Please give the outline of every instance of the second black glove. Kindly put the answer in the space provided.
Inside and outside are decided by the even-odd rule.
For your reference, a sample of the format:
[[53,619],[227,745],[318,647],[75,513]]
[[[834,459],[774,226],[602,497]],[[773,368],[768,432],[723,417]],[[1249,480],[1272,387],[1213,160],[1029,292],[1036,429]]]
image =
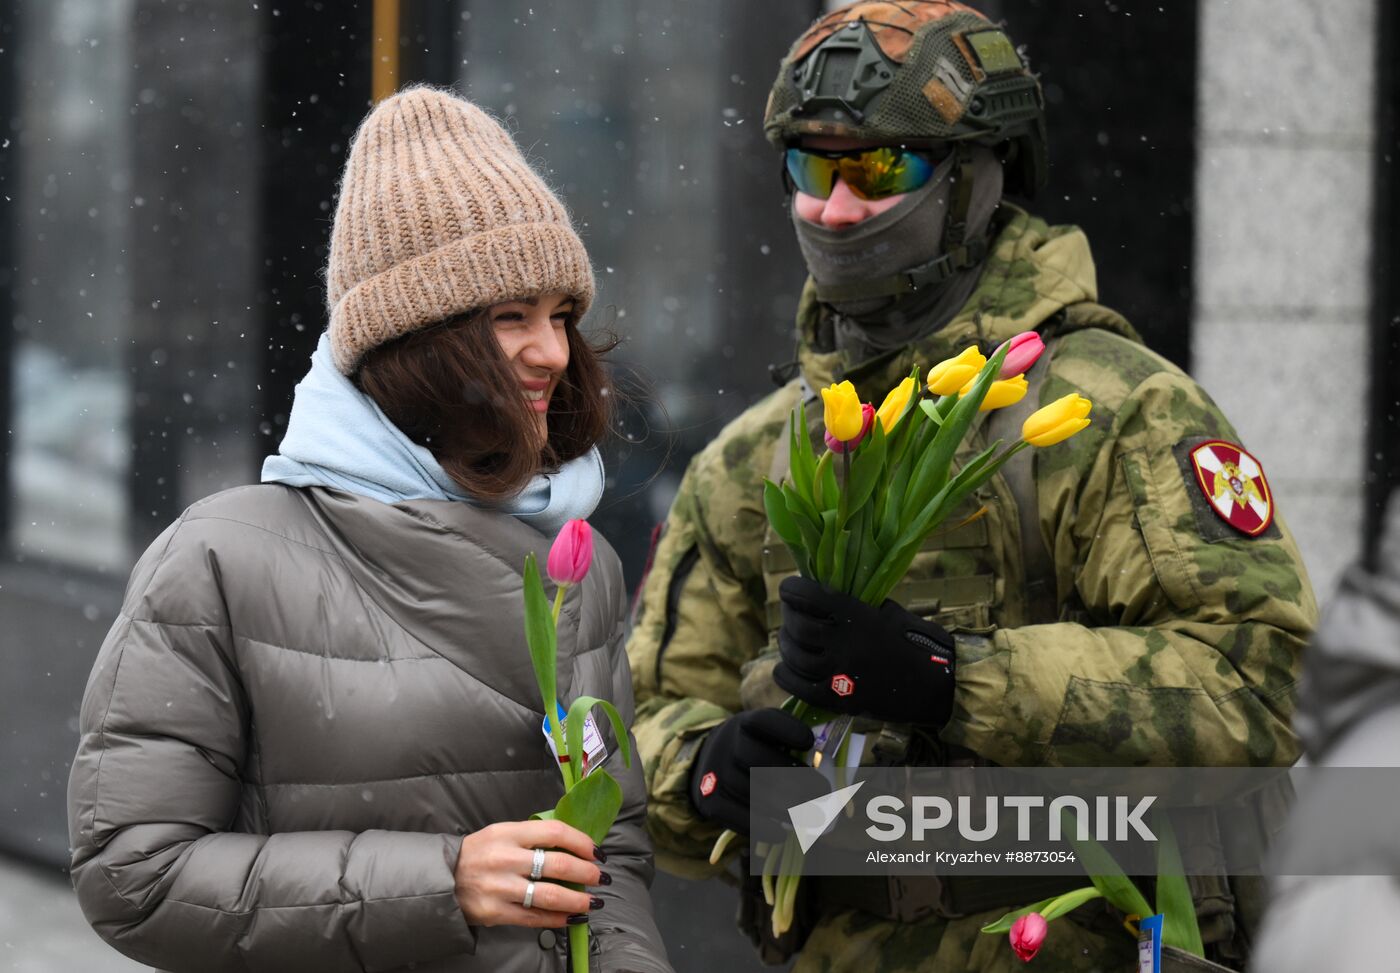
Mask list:
[[784,838],[787,806],[828,792],[824,779],[815,771],[793,780],[796,793],[780,795],[751,789],[750,772],[754,767],[805,767],[793,754],[808,751],[813,745],[813,733],[801,720],[781,710],[771,708],[740,712],[709,731],[692,768],[690,780],[690,798],[701,816],[742,834],[750,834],[752,820],[754,838],[771,842]]
[[938,625],[914,615],[888,598],[878,609],[806,578],[790,577],[781,583],[782,623],[779,633],[780,662],[774,670],[774,680],[782,689],[807,702],[834,712],[870,716],[884,721],[943,726],[951,716],[956,664],[953,636]]

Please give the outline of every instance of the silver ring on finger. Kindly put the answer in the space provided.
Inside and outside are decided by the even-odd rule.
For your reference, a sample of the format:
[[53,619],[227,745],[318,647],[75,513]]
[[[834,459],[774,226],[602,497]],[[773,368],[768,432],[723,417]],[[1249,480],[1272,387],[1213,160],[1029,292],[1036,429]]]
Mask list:
[[535,894],[536,886],[534,881],[528,881],[522,902],[524,908],[529,909],[533,907],[533,899]]
[[545,851],[541,848],[534,848],[533,853],[532,866],[529,875],[529,879],[533,881],[537,881],[541,879],[545,863]]

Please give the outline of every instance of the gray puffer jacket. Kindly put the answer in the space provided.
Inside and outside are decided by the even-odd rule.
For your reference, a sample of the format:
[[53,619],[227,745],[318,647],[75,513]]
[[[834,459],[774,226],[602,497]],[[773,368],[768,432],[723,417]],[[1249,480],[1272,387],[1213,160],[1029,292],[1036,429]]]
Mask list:
[[[415,971],[435,973],[560,970],[564,936],[532,929],[468,926],[454,899],[454,868],[463,834],[495,822],[522,820],[556,802],[563,789],[542,737],[539,696],[523,636],[521,569],[527,551],[545,555],[550,540],[513,517],[454,502],[419,500],[388,505],[334,490],[262,485],[229,490],[194,505],[153,543],[133,572],[122,611],[101,649],[85,694],[68,798],[73,878],[83,911],[102,938],[136,960],[175,971]],[[600,970],[669,971],[650,906],[651,855],[643,829],[645,790],[639,765],[624,769],[608,723],[600,718],[611,772],[624,787],[625,805],[604,846],[614,884],[593,891],[607,902],[591,919]],[[560,623],[559,692],[565,704],[582,693],[612,700],[630,725],[634,703],[622,635],[626,600],[618,557],[600,541],[591,573],[567,596]]]

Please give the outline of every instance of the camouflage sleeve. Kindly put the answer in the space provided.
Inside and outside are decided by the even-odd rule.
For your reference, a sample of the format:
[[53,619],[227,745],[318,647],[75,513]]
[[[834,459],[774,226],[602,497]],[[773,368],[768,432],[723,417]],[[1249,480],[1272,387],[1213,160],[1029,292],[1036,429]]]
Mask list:
[[767,645],[761,555],[766,518],[761,507],[761,481],[790,406],[759,407],[740,417],[692,461],[674,502],[641,595],[640,614],[628,644],[637,704],[636,734],[645,772],[649,799],[647,819],[659,866],[686,877],[704,877],[717,870],[706,861],[719,829],[697,817],[688,792],[690,770],[705,732],[740,709],[741,668]]
[[1036,475],[1041,523],[1056,570],[1061,603],[1072,605],[1071,621],[999,630],[981,655],[960,666],[955,716],[944,737],[999,763],[1011,765],[1142,765],[1177,766],[1288,765],[1300,751],[1290,725],[1302,648],[1316,621],[1316,606],[1297,547],[1281,519],[1257,537],[1246,536],[1215,516],[1194,479],[1188,452],[1209,438],[1239,443],[1236,434],[1203,389],[1170,364],[1123,338],[1089,330],[1061,340],[1042,402],[1076,391],[1094,400],[1093,425],[1076,438],[1036,454]]

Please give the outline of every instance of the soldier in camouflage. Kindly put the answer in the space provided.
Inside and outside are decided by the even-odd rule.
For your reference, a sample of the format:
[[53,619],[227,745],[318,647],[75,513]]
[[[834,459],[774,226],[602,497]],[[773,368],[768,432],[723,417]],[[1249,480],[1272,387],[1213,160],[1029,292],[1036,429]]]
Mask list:
[[[1315,623],[1316,607],[1294,539],[1275,512],[1264,475],[1216,405],[1190,377],[1145,347],[1126,319],[1099,304],[1089,241],[1075,226],[1053,227],[1003,199],[1004,192],[1031,197],[1046,173],[1042,91],[1004,32],[968,6],[944,0],[857,3],[819,20],[793,45],[769,97],[764,131],[786,157],[795,229],[811,275],[798,308],[798,376],[734,421],[691,462],[665,526],[629,645],[638,703],[636,730],[650,790],[649,826],[661,867],[693,879],[716,873],[706,858],[721,829],[739,823],[696,784],[717,769],[743,799],[747,767],[787,763],[799,733],[773,713],[786,694],[773,682],[781,627],[806,608],[779,590],[795,563],[765,521],[761,480],[785,475],[787,417],[812,391],[844,378],[875,403],[917,364],[924,369],[974,343],[986,353],[1019,332],[1035,329],[1048,342],[1020,414],[1072,392],[1093,400],[1093,424],[1074,438],[996,476],[972,502],[987,514],[931,539],[885,607],[950,632],[957,663],[946,707],[931,702],[928,723],[881,723],[878,699],[868,704],[866,761],[887,764],[1274,766],[1292,763],[1300,751],[1291,724],[1300,651]],[[1009,971],[1021,967],[1003,937],[978,934],[984,922],[1050,894],[1039,880],[937,879],[805,879],[795,928],[775,942],[759,897],[745,893],[740,918],[767,961],[801,950],[797,971]],[[1225,873],[1230,843],[1258,837],[1218,833],[1207,820],[1181,839],[1222,848],[1221,868],[1190,880],[1208,957],[1241,968],[1260,908],[1259,883]],[[1136,947],[1104,905],[1091,903],[1055,924],[1037,962],[1050,970],[1123,970],[1133,965]],[[968,439],[967,455],[1019,429],[1019,417],[1003,409]],[[846,597],[828,591],[834,617]],[[892,179],[876,170],[894,159]]]

